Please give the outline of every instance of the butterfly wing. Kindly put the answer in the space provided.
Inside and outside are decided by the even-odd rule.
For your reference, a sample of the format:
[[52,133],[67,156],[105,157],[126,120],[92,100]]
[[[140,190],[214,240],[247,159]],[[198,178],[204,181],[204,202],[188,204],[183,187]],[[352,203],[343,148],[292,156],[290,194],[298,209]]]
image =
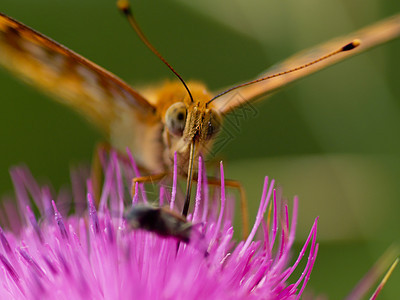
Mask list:
[[323,44],[295,55],[284,61],[275,65],[259,76],[260,78],[285,71],[296,67],[314,60],[326,54],[341,48],[355,39],[361,40],[361,45],[353,50],[340,53],[312,66],[300,70],[295,72],[263,81],[240,88],[224,95],[216,99],[213,104],[215,108],[224,114],[228,113],[238,107],[250,102],[254,102],[262,96],[270,94],[280,88],[285,86],[290,83],[307,76],[329,66],[368,49],[399,37],[400,33],[400,13],[373,25],[365,28],[346,36],[335,39]]
[[109,72],[72,51],[17,21],[5,15],[0,13],[0,64],[7,69],[29,83],[37,87],[61,102],[72,107],[91,121],[107,134],[109,134],[111,124],[122,108],[135,111],[142,116],[153,113],[155,109],[149,102],[122,80]]

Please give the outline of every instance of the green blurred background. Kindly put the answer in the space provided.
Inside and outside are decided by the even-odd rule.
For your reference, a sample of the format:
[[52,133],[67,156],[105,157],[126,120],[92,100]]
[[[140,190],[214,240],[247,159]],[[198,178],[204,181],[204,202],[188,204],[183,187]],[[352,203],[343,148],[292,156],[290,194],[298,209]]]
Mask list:
[[[303,240],[316,216],[320,216],[319,231],[320,251],[308,288],[331,299],[343,298],[389,246],[400,241],[400,133],[400,41],[397,40],[339,64],[292,85],[259,104],[257,117],[244,121],[234,140],[223,149],[218,158],[224,160],[227,176],[244,182],[253,215],[257,207],[265,174],[275,178],[287,198],[300,197],[298,242]],[[213,91],[253,77],[273,64],[301,50],[360,28],[400,11],[400,2],[391,0],[289,0],[283,1],[229,0],[174,0],[162,1],[135,1],[137,19],[149,38],[185,79],[202,79]],[[12,165],[26,163],[36,177],[60,187],[69,182],[69,169],[71,165],[90,161],[94,145],[103,138],[76,114],[54,102],[0,70],[1,111],[0,194],[12,193],[8,170]],[[135,87],[173,77],[170,72],[140,43],[116,9],[114,1],[76,0],[1,0],[0,10],[60,42],[120,76]],[[400,270],[396,269],[380,299],[398,299],[400,295]]]

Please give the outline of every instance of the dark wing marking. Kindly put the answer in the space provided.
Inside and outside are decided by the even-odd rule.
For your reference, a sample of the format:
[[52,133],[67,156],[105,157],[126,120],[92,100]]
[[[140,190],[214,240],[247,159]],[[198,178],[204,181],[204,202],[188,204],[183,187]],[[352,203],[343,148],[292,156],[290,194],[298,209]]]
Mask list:
[[154,112],[155,108],[143,97],[118,77],[74,52],[15,20],[5,15],[0,13],[0,65],[14,73],[19,77],[54,97],[59,101],[74,108],[107,133],[111,124],[121,109],[128,109],[136,111],[143,116]]

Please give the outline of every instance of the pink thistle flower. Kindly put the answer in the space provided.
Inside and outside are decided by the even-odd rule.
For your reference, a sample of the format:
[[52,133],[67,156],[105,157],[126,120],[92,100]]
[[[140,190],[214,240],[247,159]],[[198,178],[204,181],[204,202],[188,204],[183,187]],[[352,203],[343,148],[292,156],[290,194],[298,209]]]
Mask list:
[[[84,184],[80,179],[82,173],[75,173],[72,178],[73,186],[72,197],[64,192],[54,197],[47,186],[39,186],[25,167],[11,170],[18,206],[15,210],[9,203],[4,205],[6,218],[1,224],[8,224],[9,232],[0,228],[0,299],[234,299],[299,299],[309,279],[318,251],[316,240],[317,218],[303,247],[291,265],[291,248],[294,242],[297,219],[297,197],[293,202],[292,215],[290,219],[288,206],[281,201],[274,189],[274,181],[265,180],[256,220],[248,238],[237,243],[233,238],[233,227],[234,201],[225,194],[224,173],[221,163],[221,193],[210,197],[204,167],[200,167],[197,189],[193,211],[187,222],[191,227],[189,243],[184,243],[172,235],[167,237],[145,230],[134,230],[123,217],[128,195],[125,189],[133,176],[139,175],[133,160],[120,160],[114,152],[110,157],[103,156],[102,161],[105,176],[98,207],[96,208],[90,179]],[[177,209],[182,199],[174,177],[171,193],[161,187],[159,203],[168,203],[171,210]],[[140,184],[131,205],[148,201]],[[307,259],[300,276],[296,279],[292,275],[305,255]],[[266,221],[263,216],[269,208],[272,217]],[[40,221],[34,216],[40,213]],[[86,206],[87,210],[82,210],[82,204]]]

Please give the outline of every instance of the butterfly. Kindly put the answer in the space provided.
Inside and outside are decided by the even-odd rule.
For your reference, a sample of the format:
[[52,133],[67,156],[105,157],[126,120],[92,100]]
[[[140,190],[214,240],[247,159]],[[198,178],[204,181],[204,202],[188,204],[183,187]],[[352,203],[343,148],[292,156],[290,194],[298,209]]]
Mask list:
[[[400,16],[398,15],[344,37],[333,40],[289,58],[258,77],[251,84],[235,85],[216,96],[203,83],[191,81],[186,82],[172,81],[145,91],[138,91],[113,74],[74,52],[6,15],[0,13],[0,64],[14,74],[79,112],[107,136],[112,146],[122,151],[129,147],[135,156],[136,161],[151,174],[160,174],[171,171],[174,156],[177,152],[178,172],[188,178],[187,190],[190,195],[190,185],[196,157],[209,151],[221,128],[223,120],[226,116],[247,104],[251,104],[294,81],[370,48],[395,38],[400,35]],[[341,51],[319,62],[286,74],[282,73],[305,65],[351,44],[354,39],[361,42],[349,51]]]

